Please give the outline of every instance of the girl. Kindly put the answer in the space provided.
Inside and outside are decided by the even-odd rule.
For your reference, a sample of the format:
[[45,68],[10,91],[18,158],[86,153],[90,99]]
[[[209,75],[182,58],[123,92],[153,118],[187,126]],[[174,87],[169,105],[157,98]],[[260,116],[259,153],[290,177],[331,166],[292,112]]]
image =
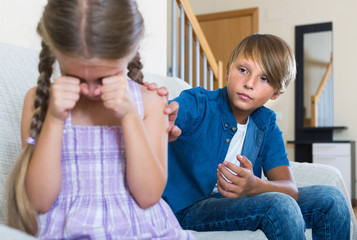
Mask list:
[[[134,0],[49,0],[37,29],[43,41],[40,56],[39,70],[40,74],[37,87],[30,89],[25,98],[23,110],[21,135],[24,148],[10,176],[8,192],[8,225],[45,239],[89,238],[98,239],[188,239],[193,238],[189,233],[182,230],[169,207],[161,198],[167,180],[167,137],[168,121],[163,112],[166,105],[163,99],[137,83],[142,83],[141,65],[138,51],[139,43],[144,31],[143,20]],[[51,85],[52,66],[57,59],[62,74]],[[125,78],[126,69],[131,80]]]

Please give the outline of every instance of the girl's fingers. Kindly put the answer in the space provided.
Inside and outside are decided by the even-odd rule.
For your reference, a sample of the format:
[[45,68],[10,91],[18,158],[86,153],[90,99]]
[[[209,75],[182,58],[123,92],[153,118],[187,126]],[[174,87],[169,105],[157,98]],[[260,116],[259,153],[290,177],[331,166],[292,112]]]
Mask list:
[[88,85],[85,83],[81,83],[80,86],[80,92],[81,94],[86,96],[86,94],[87,96],[89,92]]
[[127,85],[127,79],[125,77],[121,76],[111,76],[113,77],[104,78],[102,81],[102,91],[113,91],[113,86]]
[[103,101],[106,101],[118,99],[123,98],[121,97],[125,94],[124,91],[118,91],[114,92],[102,92],[101,97]]
[[51,94],[50,99],[49,112],[55,117],[64,120],[68,117],[68,113],[75,105],[78,100],[79,100],[81,88],[79,80],[71,77],[58,77],[55,81],[51,86]]

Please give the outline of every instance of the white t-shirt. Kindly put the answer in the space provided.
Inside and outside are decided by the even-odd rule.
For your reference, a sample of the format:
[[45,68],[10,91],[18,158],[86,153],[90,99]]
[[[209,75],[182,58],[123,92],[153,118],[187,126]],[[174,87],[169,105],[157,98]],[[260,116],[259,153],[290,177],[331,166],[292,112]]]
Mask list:
[[[229,148],[226,155],[225,160],[226,161],[230,162],[239,166],[240,166],[240,162],[236,159],[237,154],[241,154],[244,141],[246,133],[248,122],[249,124],[249,116],[246,123],[247,124],[242,125],[237,123],[237,130],[232,139],[230,143]],[[217,194],[218,190],[217,187],[216,185],[212,192]],[[231,171],[234,174],[236,174],[229,169],[227,170]],[[224,174],[222,176],[225,178]],[[229,183],[230,181],[226,179]]]

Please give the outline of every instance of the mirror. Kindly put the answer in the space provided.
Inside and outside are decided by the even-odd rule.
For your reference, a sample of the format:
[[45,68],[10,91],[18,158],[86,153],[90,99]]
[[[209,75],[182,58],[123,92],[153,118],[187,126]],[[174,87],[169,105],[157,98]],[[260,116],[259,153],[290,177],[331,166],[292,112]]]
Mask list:
[[332,54],[333,50],[332,39],[332,22],[327,23],[313,24],[297,26],[295,27],[296,35],[296,59],[297,63],[296,94],[301,95],[301,99],[297,98],[301,109],[300,115],[301,117],[301,127],[307,128],[324,127],[329,127],[333,126],[333,68]]

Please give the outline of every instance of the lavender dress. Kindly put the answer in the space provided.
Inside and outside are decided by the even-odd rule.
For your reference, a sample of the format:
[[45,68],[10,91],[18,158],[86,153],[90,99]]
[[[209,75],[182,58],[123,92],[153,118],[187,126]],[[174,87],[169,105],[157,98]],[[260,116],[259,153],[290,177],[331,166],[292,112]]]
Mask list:
[[[44,239],[171,239],[195,239],[189,232],[182,230],[170,208],[162,198],[156,205],[144,210],[139,207],[129,192],[125,176],[125,149],[122,137],[121,127],[116,126],[112,127],[102,126],[77,126],[71,125],[71,117],[67,118],[65,125],[62,148],[62,188],[56,201],[47,213],[40,216],[40,231],[39,238]],[[141,92],[138,84],[128,79],[131,91],[141,117],[144,116]]]

